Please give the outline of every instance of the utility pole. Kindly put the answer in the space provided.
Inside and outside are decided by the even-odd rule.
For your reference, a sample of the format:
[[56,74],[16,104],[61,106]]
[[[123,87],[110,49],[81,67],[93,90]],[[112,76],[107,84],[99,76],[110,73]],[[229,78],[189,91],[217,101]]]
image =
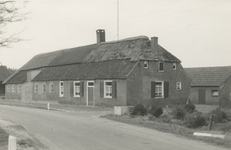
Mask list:
[[117,0],[117,40],[119,40],[119,0]]

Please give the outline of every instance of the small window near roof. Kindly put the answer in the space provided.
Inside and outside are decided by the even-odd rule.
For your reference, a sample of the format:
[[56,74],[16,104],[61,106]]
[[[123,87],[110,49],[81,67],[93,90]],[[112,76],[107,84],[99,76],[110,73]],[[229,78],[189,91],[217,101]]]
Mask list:
[[173,70],[176,70],[176,66],[177,67],[175,62],[174,64],[173,62]]
[[146,68],[147,70],[148,66],[148,61],[144,61],[144,68]]
[[159,62],[158,65],[159,72],[164,72],[164,62]]
[[211,95],[213,97],[218,97],[219,95],[219,94],[218,90],[212,90]]

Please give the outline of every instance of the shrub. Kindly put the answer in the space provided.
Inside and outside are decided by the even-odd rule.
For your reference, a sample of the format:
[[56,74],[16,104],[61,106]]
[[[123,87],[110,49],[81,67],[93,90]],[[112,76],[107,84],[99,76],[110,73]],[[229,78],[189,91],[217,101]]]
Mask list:
[[212,111],[212,114],[214,114],[214,122],[216,123],[220,123],[224,122],[229,119],[228,114],[223,110],[219,108],[217,108],[217,109]]
[[147,109],[141,104],[139,104],[135,106],[132,111],[131,115],[141,115],[142,116],[147,115]]
[[189,113],[193,113],[196,107],[195,106],[193,103],[189,103],[184,106],[185,111]]
[[150,114],[156,117],[157,118],[161,115],[163,114],[163,108],[159,106],[160,107],[151,106],[151,109],[147,112]]
[[184,122],[184,125],[187,127],[192,128],[196,128],[200,127],[205,126],[207,125],[206,118],[207,117],[202,116],[202,113],[197,112],[190,114],[186,115]]
[[181,107],[176,107],[175,109],[174,107],[172,114],[173,112],[174,119],[183,120],[186,114],[185,110]]

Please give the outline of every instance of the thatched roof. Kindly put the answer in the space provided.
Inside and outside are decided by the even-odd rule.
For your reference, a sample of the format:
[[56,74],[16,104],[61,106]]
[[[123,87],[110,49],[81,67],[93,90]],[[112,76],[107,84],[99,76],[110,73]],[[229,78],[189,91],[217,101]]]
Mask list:
[[[19,74],[21,70],[32,70],[40,68],[48,68],[44,70],[52,69],[52,71],[45,71],[49,74],[53,74],[51,72],[58,68],[63,69],[71,68],[76,69],[83,69],[79,66],[85,66],[91,68],[95,68],[92,65],[98,66],[98,64],[92,62],[102,62],[106,61],[107,62],[102,64],[104,64],[104,69],[98,68],[105,71],[106,67],[105,68],[106,64],[115,62],[114,63],[116,69],[116,64],[118,64],[120,59],[123,63],[124,61],[121,60],[129,61],[134,62],[132,61],[146,60],[159,61],[159,60],[163,61],[180,62],[180,60],[159,45],[157,47],[157,57],[152,52],[151,46],[151,42],[148,37],[144,36],[137,37],[111,42],[103,42],[103,43],[84,46],[74,48],[66,49],[48,53],[40,54],[34,57],[19,70]],[[7,83],[15,76],[12,76],[3,82]],[[118,75],[118,78],[121,78],[121,74],[114,72],[113,71],[114,75]],[[40,76],[39,80],[41,80],[40,74],[43,74],[43,70],[38,76]],[[96,73],[96,75],[101,74],[93,69]],[[88,74],[89,78],[92,75]],[[117,78],[115,76],[108,76]],[[25,77],[21,76],[24,80]],[[85,63],[91,63],[89,64],[83,64]],[[82,71],[86,73],[86,70]],[[73,66],[75,63],[76,67]],[[109,70],[107,73],[110,74]],[[55,66],[58,67],[51,68]],[[80,70],[75,70],[78,72]],[[93,79],[97,77],[92,77]],[[42,76],[45,77],[45,75]],[[66,70],[69,71],[71,70]]]
[[190,68],[185,68],[186,73],[188,74],[192,81],[191,84],[191,86],[219,86],[227,80],[231,75],[231,66],[225,66],[223,67],[208,67]]

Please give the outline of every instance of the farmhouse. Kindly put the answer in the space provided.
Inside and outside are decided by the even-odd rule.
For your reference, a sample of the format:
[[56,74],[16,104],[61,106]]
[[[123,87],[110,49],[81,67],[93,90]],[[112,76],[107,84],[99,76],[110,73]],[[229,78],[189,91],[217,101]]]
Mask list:
[[190,87],[190,80],[183,68],[179,59],[174,56],[158,44],[158,37],[149,38],[145,36],[134,37],[117,41],[105,42],[105,30],[100,29],[96,31],[97,43],[95,44],[62,50],[36,55],[27,63],[13,76],[4,81],[6,85],[6,99],[18,99],[22,101],[51,101],[55,102],[62,101],[73,101],[77,104],[91,106],[99,105],[114,106],[128,105],[159,103],[164,104],[185,102],[189,95]]
[[5,95],[5,84],[4,86],[3,82],[6,78],[10,76],[10,74],[6,66],[0,65],[0,97],[4,97]]
[[231,66],[225,66],[223,67],[210,67],[190,68],[185,68],[186,71],[189,76],[192,80],[191,85],[191,96],[190,96],[192,101],[197,104],[213,104],[218,105],[218,104],[222,105],[222,101],[225,100],[231,101]]

